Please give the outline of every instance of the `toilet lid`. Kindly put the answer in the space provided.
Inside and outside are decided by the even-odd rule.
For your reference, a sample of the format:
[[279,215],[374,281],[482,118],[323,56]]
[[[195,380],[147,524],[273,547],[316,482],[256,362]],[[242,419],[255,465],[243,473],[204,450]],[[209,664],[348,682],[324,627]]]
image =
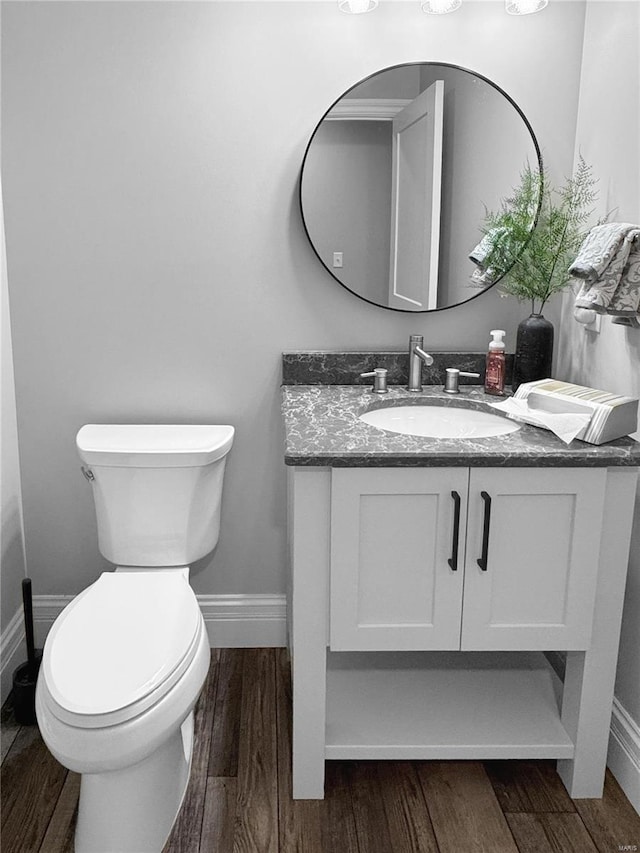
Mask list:
[[107,572],[68,605],[55,622],[46,643],[43,658],[44,677],[51,696],[65,715],[87,717],[86,722],[75,721],[77,725],[106,724],[105,715],[117,714],[118,721],[134,716],[152,703],[146,700],[154,693],[153,702],[157,701],[177,679],[171,676],[188,665],[194,653],[202,618],[194,593],[181,572],[166,571]]

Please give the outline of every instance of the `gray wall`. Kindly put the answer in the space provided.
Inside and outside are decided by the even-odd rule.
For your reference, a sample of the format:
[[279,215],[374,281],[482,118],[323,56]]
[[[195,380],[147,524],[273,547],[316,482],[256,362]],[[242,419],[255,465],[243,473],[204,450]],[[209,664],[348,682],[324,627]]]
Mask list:
[[[16,406],[7,283],[3,209],[0,204],[0,277],[1,281],[0,302],[0,337],[1,351],[0,362],[1,372],[0,381],[1,403],[0,442],[1,453],[0,468],[1,525],[0,533],[0,630],[5,631],[10,621],[21,605],[21,582],[26,573],[25,562],[16,413]],[[7,685],[2,683],[2,699]]]
[[469,75],[462,75],[455,69],[444,69],[436,74],[423,75],[423,85],[430,85],[429,77],[443,79],[445,84],[444,149],[442,196],[442,218],[438,296],[438,305],[452,305],[463,301],[475,292],[470,289],[470,276],[475,268],[468,256],[482,237],[482,226],[487,210],[498,210],[502,201],[517,184],[526,162],[536,167],[536,152],[530,133],[514,107],[499,91]]
[[334,270],[334,274],[354,292],[379,305],[388,305],[391,219],[392,153],[392,127],[390,121],[323,121],[306,156],[301,194],[306,226],[318,253],[328,267],[332,268],[333,252],[343,252],[343,268]]
[[[585,29],[585,45],[576,140],[576,146],[594,169],[594,174],[600,177],[597,216],[610,212],[612,221],[640,223],[640,77],[640,4],[608,1],[589,3]],[[600,335],[586,330],[573,320],[573,299],[568,294],[563,303],[558,372],[562,378],[640,398],[640,331],[613,324],[607,316],[602,319]],[[616,697],[634,722],[637,733],[640,729],[640,491],[637,497],[623,620],[616,688]],[[636,807],[640,807],[640,797],[637,776],[635,781]],[[640,440],[640,431],[634,436]]]
[[76,594],[105,566],[97,551],[92,502],[73,447],[76,430],[85,422],[231,422],[238,436],[228,464],[220,543],[214,555],[197,567],[192,583],[198,593],[277,593],[285,590],[285,479],[279,406],[281,350],[404,347],[410,333],[423,333],[430,349],[486,348],[490,328],[506,328],[510,350],[525,307],[492,291],[457,309],[412,317],[369,306],[339,287],[320,266],[303,234],[297,204],[298,171],[308,138],[322,113],[351,84],[385,66],[428,59],[471,67],[509,91],[530,118],[555,174],[569,173],[572,164],[585,4],[552,2],[543,14],[520,19],[505,14],[502,2],[467,3],[454,16],[423,16],[417,3],[385,3],[369,16],[340,15],[334,3],[171,3],[4,3],[2,42],[2,164],[28,565],[38,594]]

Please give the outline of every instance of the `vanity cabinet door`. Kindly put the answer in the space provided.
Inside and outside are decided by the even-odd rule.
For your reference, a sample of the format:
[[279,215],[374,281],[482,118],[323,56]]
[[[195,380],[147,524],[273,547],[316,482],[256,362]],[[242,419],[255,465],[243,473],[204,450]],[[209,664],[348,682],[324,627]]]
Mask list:
[[332,470],[330,618],[330,645],[333,650],[380,650],[459,649],[460,643],[465,520],[469,469],[356,468]]
[[472,469],[470,476],[462,635],[462,650],[571,650],[588,648],[594,609],[606,475],[606,469],[510,469]]

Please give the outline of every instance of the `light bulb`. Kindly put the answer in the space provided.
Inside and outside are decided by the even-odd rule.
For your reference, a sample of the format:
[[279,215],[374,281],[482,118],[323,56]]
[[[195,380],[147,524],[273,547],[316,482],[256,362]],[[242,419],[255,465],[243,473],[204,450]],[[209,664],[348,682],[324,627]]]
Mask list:
[[341,11],[352,14],[360,14],[372,11],[378,6],[378,0],[338,0],[338,6]]
[[444,14],[452,12],[456,10],[461,6],[462,0],[424,0],[421,4],[422,11],[429,14]]
[[548,0],[506,0],[506,12],[513,15],[524,15],[537,12],[545,8],[548,4]]

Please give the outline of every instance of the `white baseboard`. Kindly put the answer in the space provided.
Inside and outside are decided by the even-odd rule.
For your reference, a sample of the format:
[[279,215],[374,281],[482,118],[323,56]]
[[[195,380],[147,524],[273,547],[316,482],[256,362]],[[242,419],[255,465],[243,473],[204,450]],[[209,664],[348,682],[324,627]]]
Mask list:
[[[212,647],[227,648],[254,647],[274,647],[286,645],[286,599],[284,595],[267,595],[236,594],[232,595],[197,595]],[[42,646],[53,621],[67,604],[72,600],[73,596],[40,595],[33,598],[34,630],[37,645]]]
[[[277,647],[286,645],[286,595],[251,595],[235,594],[231,595],[198,595],[197,599],[201,609],[212,647],[227,648],[254,647]],[[75,597],[68,595],[35,595],[33,599],[34,632],[36,646],[41,648],[53,623],[62,610]],[[3,693],[4,697],[5,669],[10,682],[13,668],[21,662],[20,651],[25,657],[22,610],[19,609],[3,633],[1,637]]]
[[640,814],[640,727],[632,718],[618,700],[614,696],[607,763],[613,774],[636,811]]
[[37,648],[42,648],[49,631],[55,620],[65,607],[72,601],[75,596],[71,595],[33,595],[33,614],[35,643]]
[[0,704],[5,701],[12,687],[13,673],[16,667],[26,660],[26,647],[22,607],[19,608],[3,631],[0,637]]
[[208,632],[211,647],[224,648],[259,647],[282,647],[286,645],[286,597],[282,595],[201,595],[197,596]]
[[[286,645],[286,596],[282,595],[205,595],[197,596],[203,615],[212,647],[225,648],[260,647],[278,647]],[[1,687],[0,704],[5,701],[12,687],[12,678],[15,668],[26,659],[26,648],[22,608],[20,608],[3,631],[0,640],[0,673]],[[75,597],[68,595],[41,595],[33,597],[34,634],[36,647],[41,648],[53,623],[62,610]]]

